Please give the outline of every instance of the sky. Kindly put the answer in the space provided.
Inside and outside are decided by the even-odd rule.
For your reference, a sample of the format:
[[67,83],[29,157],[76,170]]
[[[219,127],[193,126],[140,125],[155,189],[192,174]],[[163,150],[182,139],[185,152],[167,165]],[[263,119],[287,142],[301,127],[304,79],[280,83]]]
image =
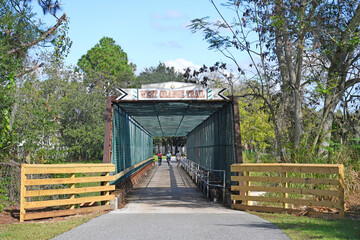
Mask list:
[[[145,1],[141,0],[137,1],[111,0],[100,1],[96,0],[78,0],[74,1],[62,0],[62,9],[70,19],[69,30],[69,36],[73,42],[71,51],[65,61],[69,65],[76,65],[79,58],[95,45],[104,36],[113,38],[116,42],[127,53],[129,61],[137,65],[137,74],[148,67],[156,67],[160,61],[172,66],[179,70],[191,66],[213,65],[216,61],[231,62],[219,52],[208,50],[208,46],[201,33],[192,33],[188,26],[192,19],[209,16],[213,19],[220,19],[209,0],[199,0],[165,1],[161,0]],[[38,16],[48,23],[55,21],[49,16],[44,17],[38,8]],[[61,11],[58,16],[62,15]]]

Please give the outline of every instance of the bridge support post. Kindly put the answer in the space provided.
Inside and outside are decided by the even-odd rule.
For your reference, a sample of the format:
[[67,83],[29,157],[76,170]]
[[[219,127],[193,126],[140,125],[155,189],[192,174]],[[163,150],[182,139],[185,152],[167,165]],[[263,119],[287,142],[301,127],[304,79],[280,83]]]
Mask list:
[[209,171],[207,171],[206,186],[207,184],[207,197],[209,200],[209,195],[210,197],[209,192]]

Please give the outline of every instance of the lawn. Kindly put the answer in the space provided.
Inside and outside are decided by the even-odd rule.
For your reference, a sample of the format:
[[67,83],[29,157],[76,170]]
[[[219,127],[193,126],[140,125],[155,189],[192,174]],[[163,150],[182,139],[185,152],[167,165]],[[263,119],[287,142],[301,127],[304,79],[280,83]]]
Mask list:
[[347,239],[351,240],[360,239],[360,218],[354,219],[347,217],[343,219],[332,219],[334,220],[326,219],[311,218],[304,216],[296,216],[288,214],[278,214],[260,213],[250,212],[262,218],[267,220],[276,225],[284,232],[293,240],[321,239],[324,240]]
[[51,239],[59,235],[64,232],[68,231],[73,228],[82,224],[97,216],[101,215],[103,213],[91,213],[93,214],[81,215],[67,217],[61,220],[55,219],[51,220],[47,220],[39,222],[31,222],[19,223],[0,225],[0,239],[9,240],[17,239],[36,240],[40,240]]

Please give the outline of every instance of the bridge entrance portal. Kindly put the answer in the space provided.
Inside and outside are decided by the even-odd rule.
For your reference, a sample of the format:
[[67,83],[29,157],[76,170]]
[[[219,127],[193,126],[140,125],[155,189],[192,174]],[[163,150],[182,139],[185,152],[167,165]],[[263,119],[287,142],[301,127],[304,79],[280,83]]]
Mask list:
[[129,175],[153,156],[153,137],[186,137],[187,158],[192,160],[207,168],[225,170],[228,184],[230,183],[230,164],[242,162],[239,118],[237,98],[229,98],[220,94],[226,89],[209,89],[196,84],[175,82],[143,85],[141,89],[120,89],[121,96],[107,98],[106,109],[106,120],[104,150],[103,163],[115,163],[117,173],[123,172],[125,169],[134,168],[122,177]]

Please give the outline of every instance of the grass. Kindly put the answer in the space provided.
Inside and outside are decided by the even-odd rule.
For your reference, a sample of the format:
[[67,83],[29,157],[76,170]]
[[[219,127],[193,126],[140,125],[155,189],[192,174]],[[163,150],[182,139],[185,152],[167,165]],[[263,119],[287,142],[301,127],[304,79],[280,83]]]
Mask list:
[[297,216],[286,214],[275,214],[263,213],[251,212],[251,213],[269,221],[270,222],[276,225],[284,232],[293,240],[297,240],[320,239],[324,240],[347,239],[360,239],[360,219],[354,220],[349,218],[339,219],[335,219],[331,220],[327,219],[310,218],[305,216]]
[[12,224],[0,225],[0,239],[8,240],[13,239],[18,239],[35,240],[39,240],[52,239],[60,234],[65,232],[88,221],[93,218],[98,216],[103,213],[93,213],[86,215],[81,215],[68,217],[63,220],[54,221],[34,222],[16,223]]
[[[101,182],[87,182],[83,183],[79,183],[75,184],[76,188],[81,188],[97,186],[101,186]],[[102,175],[98,173],[79,173],[75,175],[77,176],[75,177],[98,177]],[[100,192],[90,192],[92,193],[88,193],[76,194],[76,198],[83,197],[100,196]]]

